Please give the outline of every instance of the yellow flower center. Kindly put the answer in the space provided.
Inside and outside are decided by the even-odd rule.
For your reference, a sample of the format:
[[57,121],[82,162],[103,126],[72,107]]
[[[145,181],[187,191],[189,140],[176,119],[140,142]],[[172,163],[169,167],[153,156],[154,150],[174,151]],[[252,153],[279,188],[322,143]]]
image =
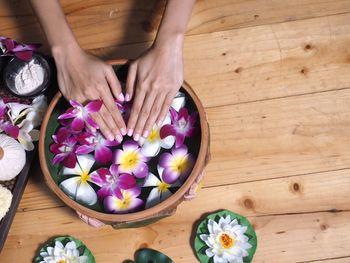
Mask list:
[[228,249],[232,248],[235,244],[235,240],[229,235],[226,233],[222,233],[219,238],[219,240],[223,248]]
[[161,192],[165,193],[163,192],[167,192],[170,187],[170,185],[164,182],[160,182],[158,186],[158,187],[161,191]]
[[132,201],[132,199],[131,195],[128,191],[124,191],[123,194],[123,200],[121,200],[117,198],[115,202],[117,207],[120,209],[125,209],[129,208]]
[[83,171],[81,175],[80,174],[80,179],[81,183],[87,183],[87,182],[90,178],[89,173],[87,171]]
[[120,164],[122,169],[125,170],[133,170],[139,162],[140,161],[140,157],[138,152],[136,151],[129,151],[124,153],[121,159],[121,164]]
[[66,260],[60,260],[56,263],[66,263]]
[[156,140],[160,140],[160,130],[156,128],[152,129],[148,138],[147,137],[148,141],[153,142],[158,141]]
[[189,161],[187,157],[187,156],[183,157],[175,157],[172,161],[172,162],[170,166],[172,171],[178,173],[182,173],[186,171],[188,169],[189,165]]

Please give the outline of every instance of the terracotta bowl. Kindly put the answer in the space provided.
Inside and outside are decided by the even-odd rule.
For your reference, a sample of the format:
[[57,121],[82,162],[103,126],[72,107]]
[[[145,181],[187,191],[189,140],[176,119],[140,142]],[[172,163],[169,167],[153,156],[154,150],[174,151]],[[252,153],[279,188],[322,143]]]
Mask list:
[[[196,162],[190,175],[184,183],[172,196],[155,206],[148,209],[137,212],[126,214],[112,214],[96,211],[80,204],[68,197],[58,186],[50,173],[48,153],[49,149],[48,140],[50,134],[48,131],[50,128],[48,124],[54,109],[63,98],[60,92],[57,93],[51,102],[46,113],[42,124],[39,143],[39,151],[40,163],[44,176],[45,181],[51,190],[68,206],[75,210],[86,218],[96,219],[104,223],[109,224],[116,228],[136,227],[148,224],[156,221],[164,217],[174,214],[178,205],[185,200],[190,200],[194,197],[199,183],[202,178],[204,169],[210,159],[209,144],[209,128],[205,112],[203,106],[191,87],[185,81],[182,87],[191,98],[199,114],[200,130],[201,128],[200,139],[200,144]],[[113,60],[108,62],[116,69],[119,67],[127,67],[128,60]]]

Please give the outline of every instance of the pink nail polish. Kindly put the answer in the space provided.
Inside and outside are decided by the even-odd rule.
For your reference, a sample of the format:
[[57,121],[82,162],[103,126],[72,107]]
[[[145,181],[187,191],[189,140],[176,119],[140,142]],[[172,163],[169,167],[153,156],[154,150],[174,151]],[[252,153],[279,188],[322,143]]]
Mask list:
[[118,97],[119,101],[123,102],[124,100],[124,96],[121,92]]
[[109,135],[108,133],[107,138],[109,141],[113,141],[114,139],[112,135],[110,133]]
[[161,120],[160,119],[157,123],[158,126],[160,127],[162,125],[163,121]]
[[140,136],[139,134],[135,134],[134,136],[134,140],[137,141],[139,140]]
[[120,129],[122,130],[120,130],[123,136],[127,135],[126,134],[126,129],[122,128]]
[[128,136],[132,136],[133,134],[133,129],[129,129],[127,134]]
[[147,138],[149,134],[150,133],[146,130],[146,132],[145,130],[142,137],[144,138]]
[[127,93],[125,97],[125,100],[128,101],[130,100],[130,95]]
[[117,135],[116,138],[116,139],[118,142],[122,142],[123,140],[122,136],[121,135]]

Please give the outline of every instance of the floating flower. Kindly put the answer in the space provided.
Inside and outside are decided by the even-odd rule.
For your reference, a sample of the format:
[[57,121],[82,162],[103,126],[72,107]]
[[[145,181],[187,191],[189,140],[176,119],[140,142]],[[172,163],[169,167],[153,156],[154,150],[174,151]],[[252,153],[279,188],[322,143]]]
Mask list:
[[87,258],[89,257],[84,255],[80,255],[79,251],[75,242],[73,241],[68,242],[65,246],[59,241],[57,240],[55,241],[55,245],[54,247],[48,246],[45,251],[40,253],[40,257],[41,256],[43,260],[38,263],[87,263],[89,258]]
[[92,182],[90,175],[90,171],[95,162],[93,156],[89,155],[77,155],[77,161],[76,165],[73,169],[65,167],[61,170],[62,175],[78,175],[65,180],[60,184],[60,188],[68,195],[75,200],[82,203],[86,205],[94,205],[97,201],[97,196],[95,191],[92,187],[88,182]]
[[[152,157],[156,156],[159,152],[161,148],[169,149],[174,145],[175,141],[175,137],[173,136],[169,136],[163,139],[160,138],[160,127],[156,125],[154,125],[149,135],[146,139],[142,137],[140,138],[139,143],[141,146],[141,151],[144,155],[148,157]],[[171,122],[170,116],[167,116],[164,121],[163,124],[164,125],[170,124]]]
[[41,46],[40,44],[25,44],[21,43],[9,38],[0,36],[0,48],[3,52],[2,56],[15,56],[20,59],[26,61],[30,60],[32,58],[33,52]]
[[185,94],[181,92],[178,92],[175,96],[172,102],[171,107],[177,111],[178,113],[180,109],[185,106],[186,101]]
[[139,198],[138,198],[141,192],[140,188],[136,186],[136,187],[126,190],[121,190],[121,196],[107,196],[104,200],[104,206],[106,210],[106,211],[114,213],[124,213],[133,212],[137,210],[143,205],[143,201]]
[[85,124],[92,128],[97,129],[98,127],[96,123],[94,121],[90,116],[91,113],[98,112],[100,109],[102,105],[102,101],[100,100],[91,101],[85,106],[76,101],[71,100],[70,103],[73,107],[69,108],[66,112],[58,117],[59,120],[62,120],[73,119],[71,123],[71,127],[73,131],[78,132],[82,131],[85,126]]
[[170,190],[171,187],[180,187],[181,185],[178,181],[173,184],[169,184],[163,181],[163,173],[161,172],[165,170],[163,169],[158,166],[158,172],[160,176],[160,180],[158,177],[151,173],[147,176],[142,186],[145,187],[153,187],[146,201],[145,209],[146,208],[147,209],[154,206],[170,197],[172,194]]
[[133,141],[128,141],[123,144],[122,149],[115,150],[114,163],[119,165],[119,172],[124,173],[134,174],[138,178],[145,178],[148,174],[148,167],[146,163],[149,159],[143,155],[139,146],[137,142]]
[[50,147],[50,151],[55,155],[52,162],[55,166],[56,165],[62,162],[65,167],[70,168],[74,168],[76,165],[76,159],[77,141],[75,137],[71,135],[71,131],[64,127],[58,130],[57,134],[53,135],[52,138],[54,142]]
[[186,137],[192,137],[194,134],[196,129],[195,128],[195,123],[197,118],[197,114],[196,112],[191,114],[191,115],[188,114],[188,110],[185,108],[181,108],[179,112],[177,112],[172,108],[170,108],[170,112],[172,124],[167,124],[162,127],[160,131],[160,137],[163,139],[169,136],[175,136],[176,140],[176,148],[180,147],[183,144]]
[[104,165],[109,163],[112,159],[112,150],[108,147],[120,145],[119,144],[116,140],[110,141],[105,138],[100,132],[96,131],[94,132],[88,132],[82,133],[77,136],[77,139],[81,145],[77,147],[76,153],[79,154],[85,154],[90,153],[94,151],[95,160]]
[[120,199],[124,198],[123,197],[121,190],[126,190],[132,188],[136,186],[136,180],[132,175],[124,173],[119,173],[118,166],[113,163],[110,168],[102,168],[91,174],[90,178],[92,182],[101,187],[97,193],[99,199],[103,200],[105,197],[115,195]]
[[171,153],[166,153],[168,152],[162,154],[159,160],[158,168],[159,174],[162,174],[162,177],[165,183],[172,184],[178,180],[178,179],[182,182],[184,182],[190,174],[194,165],[194,159],[192,155],[188,152],[188,148],[184,145],[180,146],[182,147],[172,149]]

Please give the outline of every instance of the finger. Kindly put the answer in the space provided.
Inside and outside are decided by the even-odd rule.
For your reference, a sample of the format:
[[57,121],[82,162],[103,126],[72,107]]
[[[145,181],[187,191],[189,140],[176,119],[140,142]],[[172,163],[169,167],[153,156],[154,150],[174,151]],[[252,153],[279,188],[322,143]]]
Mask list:
[[156,92],[152,91],[153,92],[148,93],[145,99],[140,113],[139,114],[137,122],[135,127],[134,136],[134,140],[138,140],[141,134],[143,137],[147,138],[148,136],[148,134],[142,134],[144,128],[144,126],[146,122],[150,115],[151,111],[152,108],[155,101]]
[[117,98],[119,102],[123,102],[124,100],[124,96],[122,92],[120,83],[112,67],[110,66],[108,66],[106,72],[106,78],[110,88],[115,98]]
[[[138,119],[145,97],[145,93],[143,89],[142,88],[138,88],[137,92],[136,92],[134,101],[132,107],[131,112],[128,123],[128,136],[132,136],[134,133],[134,129]],[[140,135],[139,133],[137,137],[135,134],[134,139],[137,140]]]
[[164,100],[166,94],[162,93],[157,96],[156,97],[150,114],[144,126],[143,132],[142,133],[144,138],[147,138],[155,123],[161,111]]
[[161,126],[166,116],[167,115],[172,102],[175,95],[169,94],[166,97],[161,110],[158,116],[157,121],[157,125],[160,126]]
[[104,104],[101,108],[100,112],[99,112],[105,123],[108,127],[114,136],[115,139],[119,142],[120,142],[124,139],[123,138],[120,132],[113,119],[113,118],[107,108],[106,108]]
[[133,96],[137,72],[137,65],[134,61],[134,63],[131,63],[129,67],[127,79],[126,86],[126,92],[125,99],[126,101],[130,101],[131,100]]
[[103,100],[104,104],[108,110],[113,119],[112,122],[114,121],[119,130],[119,132],[117,133],[124,135],[126,134],[126,128],[125,123],[113,99],[113,97],[110,90],[108,88],[104,88],[100,91],[102,91],[101,97]]
[[100,114],[100,113],[95,112],[97,113],[92,113],[91,115],[94,120],[97,124],[98,125],[101,132],[104,136],[106,138],[111,141],[114,140],[114,135],[113,137],[112,133],[108,127]]

